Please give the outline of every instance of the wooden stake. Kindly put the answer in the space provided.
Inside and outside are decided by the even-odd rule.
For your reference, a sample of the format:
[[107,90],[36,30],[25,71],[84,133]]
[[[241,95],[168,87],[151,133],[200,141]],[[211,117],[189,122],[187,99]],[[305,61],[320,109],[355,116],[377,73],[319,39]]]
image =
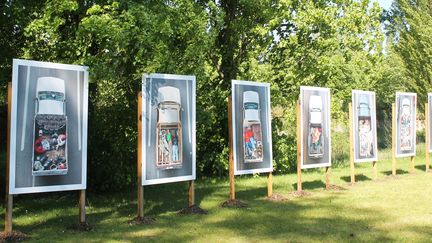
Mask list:
[[300,120],[300,102],[299,99],[296,103],[296,122],[297,128],[296,126],[297,146],[297,190],[298,192],[302,191],[302,177],[301,162],[301,158],[302,154],[301,153],[301,130],[300,125],[301,127]]
[[269,180],[267,180],[268,184],[268,195],[266,196],[271,197],[272,197],[273,193],[273,189],[272,184],[273,186],[272,172],[269,172],[268,175],[267,179]]
[[79,207],[79,219],[81,224],[86,222],[86,211],[85,207],[86,197],[86,190],[80,190]]
[[349,127],[350,145],[350,170],[351,180],[351,184],[354,184],[355,182],[355,174],[354,155],[354,146],[353,123],[353,118],[352,103],[349,103]]
[[229,138],[229,178],[230,190],[229,199],[231,200],[235,200],[235,185],[234,174],[233,145],[233,138],[232,117],[232,98],[230,95],[228,98],[228,118]]
[[429,107],[428,103],[425,103],[425,149],[426,165],[425,170],[427,174],[429,172],[430,162],[430,158],[429,149],[430,145],[429,136],[430,131],[429,130]]
[[374,180],[377,180],[378,178],[377,162],[378,161],[373,161],[372,163],[373,167]]
[[392,105],[392,175],[395,176],[396,176],[396,137],[396,105],[394,102]]
[[138,106],[137,111],[138,133],[137,155],[137,215],[140,219],[144,217],[144,189],[142,185],[142,121],[142,92],[138,92]]
[[188,205],[191,206],[195,205],[195,198],[194,181],[192,180],[190,181],[189,182],[189,188],[188,193],[189,191],[188,195],[189,193],[188,201]]
[[7,128],[7,143],[6,164],[6,188],[5,205],[6,203],[5,212],[5,230],[4,228],[5,233],[9,233],[12,232],[12,227],[13,199],[13,195],[9,194],[9,183],[10,173],[9,175],[10,167],[10,138],[11,116],[12,88],[12,84],[10,81],[8,84],[8,107]]
[[411,156],[410,158],[411,166],[411,173],[415,173],[415,156]]
[[326,189],[329,189],[331,184],[330,183],[331,171],[331,167],[326,167],[325,172],[326,170]]

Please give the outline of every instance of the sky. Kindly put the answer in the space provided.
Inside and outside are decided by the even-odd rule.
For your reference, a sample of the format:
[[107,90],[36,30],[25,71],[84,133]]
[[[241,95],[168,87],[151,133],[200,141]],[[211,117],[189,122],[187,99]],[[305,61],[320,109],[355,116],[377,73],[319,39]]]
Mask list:
[[372,0],[378,2],[382,8],[386,9],[384,10],[389,10],[393,1],[394,0]]

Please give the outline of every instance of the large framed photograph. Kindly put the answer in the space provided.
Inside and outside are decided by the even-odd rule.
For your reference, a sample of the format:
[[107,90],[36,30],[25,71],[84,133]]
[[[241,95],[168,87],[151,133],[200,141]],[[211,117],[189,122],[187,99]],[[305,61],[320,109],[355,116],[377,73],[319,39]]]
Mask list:
[[352,90],[352,121],[354,153],[354,162],[369,162],[378,160],[377,151],[377,134],[376,113],[375,92],[355,90]]
[[269,172],[273,172],[272,157],[271,117],[270,102],[270,84],[246,81],[232,80],[232,121],[233,143],[234,171],[235,175]]
[[331,166],[331,148],[330,103],[330,90],[327,88],[300,86],[300,118],[301,162],[301,169],[324,167],[328,167]]
[[142,149],[143,153],[142,170],[142,185],[148,185],[174,182],[195,180],[196,174],[196,111],[195,107],[196,87],[196,80],[195,76],[174,75],[166,74],[144,74],[142,88],[143,101],[142,112]]
[[428,130],[429,152],[432,152],[432,141],[431,143],[432,135],[432,128],[431,124],[432,124],[431,120],[432,114],[432,93],[428,93],[428,108],[429,106],[428,113],[428,124],[425,124],[426,127],[427,125]]
[[9,194],[16,194],[73,190],[86,189],[87,145],[88,88],[88,68],[84,66],[62,64],[18,59],[14,59],[13,64],[10,145],[10,172]]
[[416,106],[417,94],[413,93],[397,92],[396,95],[396,157],[404,157],[415,156],[416,152]]

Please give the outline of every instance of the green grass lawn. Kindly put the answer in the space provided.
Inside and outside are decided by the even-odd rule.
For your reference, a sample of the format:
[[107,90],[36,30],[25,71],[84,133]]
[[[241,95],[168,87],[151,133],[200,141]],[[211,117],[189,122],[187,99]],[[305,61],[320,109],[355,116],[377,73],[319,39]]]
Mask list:
[[[429,204],[432,202],[432,174],[425,174],[424,144],[417,146],[416,173],[410,174],[409,158],[397,159],[398,177],[394,178],[387,176],[391,171],[391,157],[389,151],[381,151],[378,164],[379,176],[378,181],[373,181],[372,165],[368,163],[356,165],[357,184],[349,186],[349,167],[332,168],[332,183],[347,189],[326,191],[324,169],[303,172],[303,188],[312,194],[308,197],[298,198],[291,197],[286,201],[266,201],[267,183],[266,177],[236,177],[237,198],[249,203],[248,208],[236,209],[221,208],[220,204],[228,198],[228,180],[197,180],[196,185],[197,204],[209,211],[209,215],[195,215],[177,216],[176,211],[187,205],[187,183],[182,183],[145,187],[145,214],[156,218],[156,223],[152,225],[129,225],[128,221],[136,215],[136,196],[135,187],[125,194],[88,195],[87,220],[97,228],[91,232],[76,232],[66,228],[78,220],[78,192],[25,195],[15,197],[14,212],[14,229],[30,234],[29,242],[109,242],[176,241],[224,242],[277,241],[289,242],[378,241],[432,241],[432,210]],[[295,189],[297,178],[295,174],[274,176],[274,192],[286,196]],[[4,227],[2,220],[0,227]]]

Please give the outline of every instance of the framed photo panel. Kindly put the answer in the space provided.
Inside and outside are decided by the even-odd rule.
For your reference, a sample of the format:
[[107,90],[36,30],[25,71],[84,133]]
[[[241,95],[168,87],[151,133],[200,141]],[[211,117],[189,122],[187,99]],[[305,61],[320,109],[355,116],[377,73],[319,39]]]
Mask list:
[[355,90],[352,90],[352,126],[354,138],[353,144],[354,146],[354,162],[365,162],[376,161],[378,160],[377,149],[377,134],[376,113],[375,92]]
[[87,157],[87,128],[88,106],[88,68],[84,66],[62,64],[18,59],[14,59],[13,62],[10,151],[10,177],[9,190],[10,194],[16,194],[86,189]]
[[428,93],[428,106],[429,108],[428,113],[429,115],[428,124],[424,124],[428,127],[429,135],[429,152],[432,152],[432,141],[431,143],[432,136],[432,132],[431,128],[432,128],[431,124],[432,124],[431,120],[432,114],[432,93]]
[[270,104],[270,83],[263,83],[246,81],[232,80],[232,120],[233,142],[234,170],[235,175],[269,172],[273,172],[272,155],[271,115]]
[[417,94],[413,93],[397,92],[396,95],[396,157],[407,157],[416,155],[416,106]]
[[196,111],[195,107],[196,87],[196,80],[195,76],[191,76],[164,74],[144,74],[143,78],[142,93],[143,97],[142,114],[142,168],[142,185],[148,185],[184,181],[195,180],[196,174]]
[[301,130],[300,134],[301,146],[301,169],[324,167],[331,166],[331,148],[330,103],[330,90],[327,88],[301,86],[300,89],[300,123]]

